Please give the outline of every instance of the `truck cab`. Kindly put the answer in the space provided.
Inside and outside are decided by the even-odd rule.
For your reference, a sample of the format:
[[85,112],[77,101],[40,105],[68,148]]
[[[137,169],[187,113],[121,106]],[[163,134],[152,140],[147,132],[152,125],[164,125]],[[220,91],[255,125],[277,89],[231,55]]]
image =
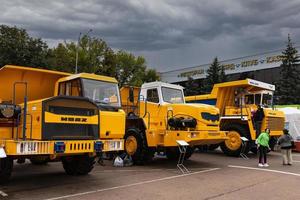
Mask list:
[[[117,80],[115,78],[91,74],[83,73],[73,75],[59,79],[56,84],[55,96],[65,96],[82,97],[87,99],[91,101],[96,104],[99,110],[99,135],[100,139],[118,139],[123,138],[124,134],[125,126],[125,113],[121,107],[121,102],[119,89]],[[111,144],[111,146],[120,146],[124,145],[120,142],[116,144]]]
[[[142,140],[148,152],[154,152],[160,150],[164,150],[169,158],[178,157],[177,140],[183,140],[189,144],[191,152],[187,153],[187,157],[192,156],[192,149],[197,145],[215,144],[226,139],[226,133],[219,130],[219,109],[213,106],[202,104],[189,104],[185,103],[183,88],[181,86],[157,81],[143,84],[141,88],[121,87],[122,105],[128,116],[126,122],[125,147],[127,153],[133,157],[135,161],[143,160],[143,151],[139,149],[142,145],[138,143]],[[138,94],[138,96],[133,97],[134,94]]]

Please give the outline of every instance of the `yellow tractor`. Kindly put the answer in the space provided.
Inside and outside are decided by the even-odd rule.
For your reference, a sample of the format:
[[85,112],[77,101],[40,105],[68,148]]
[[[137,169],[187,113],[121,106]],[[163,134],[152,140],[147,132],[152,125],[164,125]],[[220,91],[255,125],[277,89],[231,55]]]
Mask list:
[[215,144],[225,141],[226,137],[225,132],[219,130],[219,111],[216,107],[203,104],[186,104],[184,98],[183,87],[177,85],[160,82],[144,83],[140,88],[128,86],[121,88],[122,105],[127,115],[126,123],[125,148],[127,154],[131,155],[134,163],[141,164],[152,159],[155,152],[160,152],[164,151],[169,159],[177,159],[180,153],[178,149],[177,142],[183,140],[189,144],[185,158],[188,159],[192,154],[196,145]]
[[[249,79],[234,81],[216,84],[213,87],[211,94],[186,97],[186,101],[190,103],[203,103],[216,106],[220,109],[221,118],[220,119],[221,130],[227,131],[227,135],[229,139],[221,143],[221,148],[226,155],[235,156],[239,155],[242,147],[242,142],[241,137],[245,137],[249,140],[246,145],[244,154],[250,151],[256,152],[256,148],[255,141],[260,132],[268,128],[271,130],[270,135],[271,136],[270,145],[272,147],[274,146],[278,137],[283,134],[285,118],[284,113],[273,108],[273,94],[275,90],[275,86],[270,84],[255,80]],[[261,122],[256,122],[254,119],[254,115],[260,105],[263,109],[264,117]],[[261,123],[260,126],[255,126],[255,123]],[[260,128],[260,130],[256,130],[255,127]],[[213,147],[218,147],[218,144]]]
[[7,182],[12,172],[13,164],[13,160],[18,160],[19,163],[25,162],[25,159],[30,159],[32,163],[41,164],[51,161],[61,161],[67,174],[74,175],[79,175],[88,174],[93,168],[94,162],[96,155],[103,152],[120,151],[124,150],[125,113],[121,108],[120,96],[117,81],[113,78],[91,74],[82,73],[73,75],[68,73],[24,67],[7,65],[0,69],[0,180],[1,184]]

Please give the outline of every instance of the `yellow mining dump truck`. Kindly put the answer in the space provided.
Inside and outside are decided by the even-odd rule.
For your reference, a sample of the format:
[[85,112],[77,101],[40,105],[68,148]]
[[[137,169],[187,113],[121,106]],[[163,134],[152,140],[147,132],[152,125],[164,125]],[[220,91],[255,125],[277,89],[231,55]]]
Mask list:
[[165,151],[168,159],[176,159],[179,155],[179,151],[177,145],[177,140],[183,140],[189,144],[185,158],[187,159],[191,156],[196,145],[213,144],[219,143],[225,140],[226,136],[225,132],[219,130],[219,111],[216,107],[203,104],[186,104],[184,98],[183,88],[178,85],[169,84],[161,82],[144,83],[141,88],[133,87],[125,87],[121,88],[122,105],[127,115],[126,124],[125,145],[125,149],[128,154],[132,156],[134,162],[140,164],[151,159],[156,151]]
[[271,138],[270,143],[271,147],[275,145],[276,141],[276,138],[282,135],[283,131],[285,118],[283,112],[273,109],[273,94],[275,90],[275,86],[270,84],[250,79],[242,80],[215,84],[212,90],[211,94],[186,97],[186,101],[190,103],[204,103],[214,105],[220,109],[221,119],[220,123],[221,125],[221,130],[228,131],[227,135],[229,139],[219,145],[225,154],[232,156],[236,156],[240,154],[242,142],[240,137],[246,137],[250,141],[246,143],[245,151],[246,153],[250,150],[256,152],[255,140],[260,132],[256,132],[253,116],[260,104],[264,109],[264,118],[263,118],[260,131],[269,128],[271,131]]
[[88,174],[93,168],[95,156],[102,152],[124,150],[125,113],[121,108],[120,96],[117,81],[113,78],[83,73],[75,75],[54,71],[7,65],[0,69],[0,182],[5,183],[9,178],[12,172],[13,164],[13,160],[17,160],[22,163],[26,159],[30,159],[32,163],[41,164],[50,161],[61,161],[67,174],[74,175]]

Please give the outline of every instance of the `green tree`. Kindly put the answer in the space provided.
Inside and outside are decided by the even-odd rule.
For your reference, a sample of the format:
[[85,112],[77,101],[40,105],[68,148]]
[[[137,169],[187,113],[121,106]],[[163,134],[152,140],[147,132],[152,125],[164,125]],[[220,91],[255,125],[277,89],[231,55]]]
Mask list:
[[109,47],[105,41],[99,38],[82,35],[77,46],[77,42],[66,42],[60,43],[55,47],[51,49],[48,48],[45,42],[40,39],[31,38],[27,33],[25,29],[20,29],[3,25],[0,28],[0,66],[7,64],[11,64],[36,67],[49,69],[74,73],[76,62],[76,52],[78,52],[78,72],[94,73],[109,76],[116,77],[121,86],[125,84],[139,86],[144,82],[159,80],[158,73],[153,69],[147,69],[146,61],[144,57],[140,56],[136,57],[132,54],[125,51],[121,51],[115,52]]
[[186,96],[198,95],[204,93],[202,84],[201,84],[200,80],[194,80],[190,75],[184,85],[185,89],[184,91]]
[[81,37],[78,45],[74,42],[69,42],[59,43],[57,47],[53,48],[51,51],[51,55],[50,62],[52,66],[55,66],[54,69],[59,70],[70,72],[75,72],[76,54],[78,50],[78,72],[96,73],[101,74],[109,75],[113,75],[116,73],[110,68],[114,68],[114,53],[102,39],[94,38],[85,35]]
[[155,69],[146,69],[146,70],[142,79],[144,83],[145,82],[151,82],[160,80],[160,76],[159,75]]
[[220,76],[220,82],[226,82],[227,81],[227,77],[225,73],[225,69],[223,65],[221,65]]
[[212,63],[207,71],[207,75],[208,74],[206,78],[205,90],[206,92],[210,92],[212,89],[214,84],[222,82],[221,81],[221,72],[222,68],[219,62],[217,57],[215,57]]
[[10,27],[6,25],[0,25],[0,67],[1,67],[7,64],[36,67],[45,68],[48,66],[47,58],[49,53],[47,44],[39,38],[33,38],[29,36],[25,29],[20,29],[16,27]]
[[146,62],[144,58],[140,56],[136,57],[132,54],[122,50],[115,53],[107,44],[104,40],[97,38],[92,38],[85,35],[79,40],[78,48],[76,42],[67,42],[61,43],[56,47],[51,50],[52,59],[50,59],[52,64],[51,65],[57,70],[70,72],[74,72],[75,66],[76,52],[78,49],[78,73],[83,72],[92,73],[115,77],[119,82],[120,86],[126,84],[130,85],[139,86],[144,82],[150,81],[154,81],[159,79],[158,75],[156,71],[152,69],[147,69]]
[[143,83],[145,82],[149,82],[157,80],[159,80],[159,77],[155,69],[147,69],[145,58],[140,56],[136,57],[132,54],[124,51],[118,51],[116,54],[116,77],[119,82],[120,87],[121,86],[126,85],[139,86]]
[[294,47],[290,37],[290,35],[288,35],[288,39],[286,48],[282,53],[282,63],[280,67],[281,68],[279,81],[277,84],[277,89],[278,103],[281,104],[299,104],[300,102],[300,73],[298,67],[299,69],[299,58],[297,49]]

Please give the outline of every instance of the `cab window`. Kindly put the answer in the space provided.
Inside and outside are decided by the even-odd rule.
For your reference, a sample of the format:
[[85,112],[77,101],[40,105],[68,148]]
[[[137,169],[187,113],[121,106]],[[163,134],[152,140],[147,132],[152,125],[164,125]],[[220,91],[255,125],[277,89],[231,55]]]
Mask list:
[[156,89],[148,89],[147,92],[147,101],[155,103],[159,103],[159,101],[158,90]]
[[81,89],[81,84],[80,79],[77,79],[73,80],[60,83],[59,86],[59,95],[72,96],[82,96]]
[[254,104],[254,95],[246,95],[245,98],[245,104]]
[[255,94],[255,103],[256,105],[260,105],[261,103],[261,94]]

